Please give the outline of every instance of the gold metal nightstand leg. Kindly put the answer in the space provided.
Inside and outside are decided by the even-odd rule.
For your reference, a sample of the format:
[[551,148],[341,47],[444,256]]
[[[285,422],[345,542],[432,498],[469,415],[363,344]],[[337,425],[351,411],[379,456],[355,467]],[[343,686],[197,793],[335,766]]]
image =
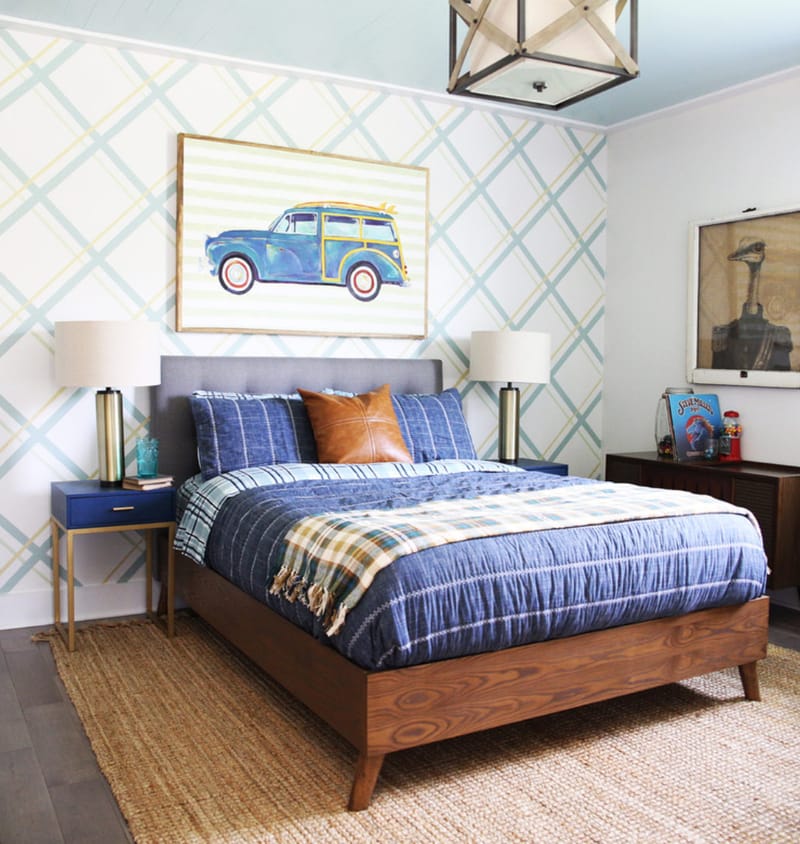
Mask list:
[[67,592],[68,614],[68,637],[67,644],[69,653],[75,651],[75,616],[74,593],[74,538],[72,532],[68,530],[66,531],[67,551]]
[[65,530],[67,540],[68,567],[67,574],[67,585],[69,621],[69,633],[65,632],[61,619],[60,582],[60,551],[59,526],[55,519],[51,519],[53,582],[53,595],[54,627],[69,651],[73,651],[75,646],[74,627],[73,579],[71,534]]
[[60,574],[59,551],[59,530],[58,525],[55,520],[51,518],[50,522],[51,528],[51,547],[53,587],[53,603],[54,625],[60,624]]
[[168,560],[167,585],[167,634],[170,639],[175,635],[174,623],[175,584],[174,569],[174,542],[176,530],[174,522],[168,529],[168,550],[167,554]]
[[159,608],[154,611],[152,605],[152,586],[154,546],[154,540],[152,531],[147,531],[146,544],[146,586],[147,594],[146,598],[147,616],[161,627],[168,638],[173,638],[175,634],[174,623],[174,555],[173,546],[176,529],[175,522],[168,525],[168,544],[166,582],[161,582],[162,595],[166,592],[166,619],[160,614],[163,604],[163,597],[159,602]]
[[153,592],[152,586],[153,562],[153,529],[145,530],[146,554],[146,612],[149,618],[153,616],[152,598]]

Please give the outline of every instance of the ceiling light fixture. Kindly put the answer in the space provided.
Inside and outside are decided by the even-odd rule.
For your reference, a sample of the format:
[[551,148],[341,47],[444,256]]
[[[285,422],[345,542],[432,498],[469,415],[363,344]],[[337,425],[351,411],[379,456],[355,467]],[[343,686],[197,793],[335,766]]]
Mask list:
[[[450,0],[450,69],[448,92],[546,109],[559,109],[638,77],[637,50],[638,0]],[[618,27],[623,28],[626,19],[630,25],[626,45],[615,34]]]

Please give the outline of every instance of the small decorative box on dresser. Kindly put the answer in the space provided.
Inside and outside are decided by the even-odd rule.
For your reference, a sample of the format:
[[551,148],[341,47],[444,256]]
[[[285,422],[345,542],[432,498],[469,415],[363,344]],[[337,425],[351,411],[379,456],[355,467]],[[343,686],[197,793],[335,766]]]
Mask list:
[[[54,615],[55,625],[71,652],[75,647],[74,576],[74,535],[133,530],[144,530],[146,534],[146,606],[148,616],[159,621],[152,609],[153,531],[166,528],[168,534],[167,575],[167,609],[166,632],[170,638],[174,633],[174,572],[172,548],[176,529],[175,516],[175,490],[171,487],[145,491],[121,489],[117,486],[101,486],[98,481],[73,481],[51,483],[51,517]],[[61,624],[59,546],[60,530],[66,535],[68,624],[66,636]]]
[[606,458],[606,480],[662,488],[679,489],[713,496],[751,510],[760,525],[771,572],[767,585],[774,589],[800,585],[800,467],[754,462],[728,463],[698,462],[680,462],[659,458],[654,452],[609,454]]
[[520,458],[515,465],[527,471],[538,471],[556,475],[568,475],[568,464],[524,458]]

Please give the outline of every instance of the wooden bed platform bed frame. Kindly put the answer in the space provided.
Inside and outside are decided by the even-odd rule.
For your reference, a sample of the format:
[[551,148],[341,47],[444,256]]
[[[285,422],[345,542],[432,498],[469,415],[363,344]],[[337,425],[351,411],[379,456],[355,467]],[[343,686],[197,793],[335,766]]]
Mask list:
[[[351,811],[368,808],[385,755],[391,752],[549,714],[735,666],[739,667],[745,698],[760,700],[756,662],[766,656],[768,631],[768,598],[764,597],[739,605],[712,609],[496,651],[393,670],[371,671],[362,669],[243,592],[216,573],[175,554],[175,590],[198,615],[358,749],[358,757],[349,802]],[[436,392],[442,388],[441,362],[430,360],[166,357],[162,359],[162,385],[152,388],[152,433],[161,440],[161,470],[175,475],[177,482],[198,471],[189,396],[196,389],[259,393],[331,388],[363,392],[389,382],[394,392]]]

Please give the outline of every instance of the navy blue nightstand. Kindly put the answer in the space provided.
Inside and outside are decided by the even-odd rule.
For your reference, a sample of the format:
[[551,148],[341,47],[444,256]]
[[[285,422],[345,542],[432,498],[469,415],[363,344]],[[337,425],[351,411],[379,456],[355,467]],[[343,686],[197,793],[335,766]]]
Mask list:
[[537,471],[544,472],[549,474],[565,476],[568,474],[568,464],[524,458],[520,458],[515,465],[527,471]]
[[[158,529],[168,529],[167,606],[166,632],[169,637],[174,636],[174,569],[173,546],[176,528],[175,515],[175,491],[172,487],[143,491],[101,486],[98,481],[51,482],[51,521],[55,626],[64,640],[69,651],[75,650],[74,591],[74,535],[143,529],[146,533],[146,601],[148,617],[161,622],[152,609],[153,532]],[[67,579],[68,631],[65,637],[61,622],[59,548],[59,530],[66,534],[67,554]]]

